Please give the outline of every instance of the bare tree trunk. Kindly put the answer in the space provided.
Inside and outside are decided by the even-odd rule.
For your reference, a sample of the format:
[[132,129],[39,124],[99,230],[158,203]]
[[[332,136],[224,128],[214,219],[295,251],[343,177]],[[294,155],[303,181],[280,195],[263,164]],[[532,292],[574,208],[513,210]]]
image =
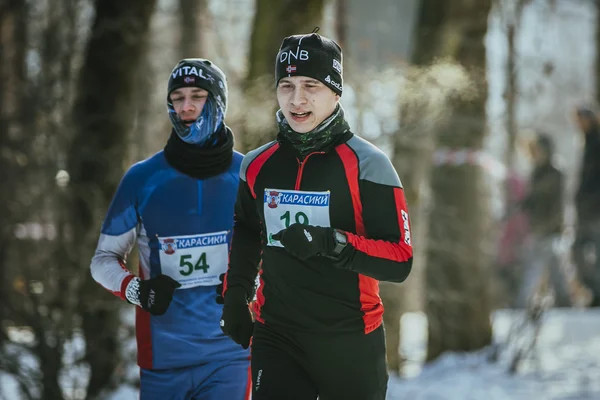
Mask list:
[[[57,216],[62,205],[55,194],[54,175],[66,138],[63,134],[64,118],[70,107],[68,96],[70,85],[77,1],[63,2],[51,0],[36,12],[43,14],[43,18],[33,14],[24,1],[11,1],[0,13],[2,17],[2,59],[7,62],[1,77],[6,89],[0,92],[0,108],[10,116],[0,129],[6,157],[2,157],[2,172],[9,174],[2,184],[10,198],[5,209],[11,220],[7,225],[6,238],[1,240],[11,251],[3,251],[3,262],[9,261],[2,271],[3,294],[1,319],[9,318],[10,324],[24,324],[30,327],[36,339],[34,344],[23,349],[39,359],[39,373],[32,374],[20,367],[10,371],[21,384],[23,395],[31,399],[39,384],[42,398],[62,399],[62,391],[59,383],[65,339],[70,337],[73,330],[73,306],[69,307],[72,297],[66,296],[70,274],[63,274],[62,266],[69,258],[59,239],[53,242],[25,238],[15,239],[15,223],[34,222],[44,226],[48,223],[59,230],[63,223]],[[40,43],[35,47],[40,57],[35,79],[29,80],[26,75],[25,55],[32,43]],[[33,282],[41,285],[39,292],[32,289]],[[21,356],[17,355],[14,361],[19,364]]]
[[387,368],[392,374],[397,375],[401,374],[404,361],[400,354],[401,337],[400,326],[401,318],[404,313],[406,308],[405,304],[406,298],[405,292],[399,284],[388,282],[379,282],[380,293],[379,294],[384,305],[383,323],[385,327],[386,349]]
[[141,61],[146,48],[146,39],[149,29],[149,23],[155,7],[155,0],[135,0],[124,2],[120,0],[96,0],[96,15],[79,79],[77,99],[73,114],[74,135],[68,158],[68,170],[71,175],[70,193],[71,197],[70,207],[74,237],[78,242],[71,248],[77,252],[71,267],[83,280],[78,293],[72,293],[79,301],[82,326],[86,344],[86,360],[90,366],[90,380],[88,388],[88,398],[95,398],[110,385],[115,370],[120,360],[118,330],[120,325],[117,301],[111,297],[92,280],[88,267],[96,242],[100,223],[122,175],[127,154],[127,139],[131,124],[134,105],[136,76],[145,72]]
[[204,57],[205,46],[203,42],[202,25],[203,27],[203,16],[208,12],[207,4],[207,0],[179,0],[179,14],[181,22],[181,35],[180,40],[181,58],[189,58]]
[[273,76],[276,56],[280,45],[284,37],[295,34],[302,34],[309,33],[322,22],[324,4],[324,0],[307,0],[299,2],[294,0],[281,0],[276,2],[269,0],[257,0],[256,9],[251,35],[248,73],[246,80],[245,97],[252,100],[246,102],[248,109],[244,119],[243,134],[237,136],[241,137],[239,151],[246,152],[271,139],[275,136],[275,119],[274,115],[276,108]]
[[[0,321],[4,321],[8,311],[6,307],[9,301],[8,294],[11,290],[7,272],[9,268],[8,251],[12,246],[14,239],[14,225],[17,221],[17,210],[18,202],[15,197],[15,193],[19,184],[17,177],[19,168],[18,157],[24,152],[25,142],[24,132],[18,128],[21,117],[21,91],[25,86],[25,56],[27,39],[26,26],[27,7],[24,0],[7,0],[0,3],[0,146],[3,150],[0,159],[0,181],[2,185],[0,192],[0,209],[3,210],[0,217]],[[4,329],[0,329],[0,348],[5,335]]]
[[596,85],[595,83],[596,92],[595,94],[597,103],[600,104],[600,0],[595,1],[597,11],[596,18],[596,34],[595,38],[596,52],[595,66],[596,76]]
[[[65,123],[64,117],[68,114],[68,95],[71,68],[72,52],[70,48],[73,44],[67,39],[76,28],[74,19],[69,18],[75,7],[73,2],[63,2],[59,0],[50,0],[47,4],[47,10],[44,17],[45,26],[40,49],[42,73],[38,79],[36,91],[40,98],[36,100],[38,104],[37,118],[32,118],[36,125],[44,127],[40,136],[47,135],[49,146],[54,146],[57,153],[67,144],[67,135],[63,134]],[[68,258],[68,251],[62,243],[52,243],[48,252],[48,257],[51,261],[47,267],[48,271],[55,279],[45,280],[43,297],[30,292],[29,297],[36,308],[49,307],[54,313],[54,317],[45,316],[40,312],[41,320],[36,332],[36,336],[40,339],[35,353],[39,356],[43,379],[43,398],[63,398],[59,382],[65,341],[71,337],[74,327],[75,300],[64,293],[69,293],[71,276],[58,269]],[[56,200],[52,212],[57,212],[53,219],[56,226],[65,223],[60,202],[55,196],[55,186],[51,180],[46,180],[50,186],[47,190],[49,196],[44,205],[52,208],[52,200]],[[54,167],[58,157],[50,151],[34,155],[35,164],[40,171]],[[31,279],[41,275],[39,271],[33,270]]]
[[[21,367],[19,357],[5,352],[4,342],[9,340],[6,329],[11,320],[18,323],[27,323],[32,329],[39,341],[40,346],[45,348],[41,318],[28,318],[27,314],[22,312],[24,307],[30,306],[32,302],[17,295],[18,290],[27,293],[27,287],[16,286],[27,281],[21,278],[30,268],[17,272],[21,265],[14,253],[19,244],[15,237],[15,228],[25,212],[20,202],[22,197],[24,182],[31,172],[29,161],[31,146],[31,139],[24,125],[25,115],[24,110],[28,89],[25,60],[29,37],[27,28],[28,10],[26,2],[22,0],[9,0],[0,3],[0,144],[2,151],[0,158],[0,179],[2,186],[0,193],[0,209],[3,210],[0,230],[0,369],[12,374],[19,384],[20,394],[29,399],[33,399],[32,382],[41,384],[40,390],[45,394],[57,394],[57,400],[62,398],[57,381],[48,375],[25,376]],[[38,308],[32,307],[34,314]]]
[[348,23],[348,0],[336,0],[336,6],[335,29],[338,43],[343,49],[347,39]]
[[324,0],[310,0],[299,2],[292,0],[284,0],[276,2],[269,0],[257,0],[256,13],[255,13],[250,44],[251,46],[250,52],[249,73],[247,77],[249,81],[267,75],[273,75],[275,60],[280,44],[284,37],[294,34],[309,33],[322,22],[323,14]]
[[[489,262],[486,246],[486,224],[488,220],[487,199],[482,173],[474,157],[467,157],[464,163],[457,165],[442,164],[434,168],[432,174],[433,206],[429,226],[426,310],[429,322],[428,361],[434,360],[446,351],[470,351],[479,349],[491,343],[491,314]],[[431,48],[427,57],[432,62],[434,56],[445,57],[462,66],[471,83],[467,91],[458,92],[452,99],[451,113],[447,121],[439,132],[438,143],[440,147],[452,150],[462,150],[473,153],[482,149],[486,131],[486,117],[485,106],[487,97],[485,36],[487,31],[487,21],[491,6],[491,0],[472,1],[468,0],[455,1],[425,0],[422,7],[429,11],[437,29],[431,30],[432,40],[438,45]]]
[[[412,273],[404,284],[380,282],[381,296],[385,307],[384,320],[386,327],[386,340],[388,352],[388,367],[390,371],[401,373],[402,361],[397,351],[401,341],[400,330],[400,320],[403,313],[422,309],[425,273],[427,262],[427,245],[429,210],[431,160],[434,149],[434,129],[437,119],[435,110],[431,109],[432,105],[411,93],[423,93],[427,83],[421,78],[406,86],[401,103],[401,124],[399,132],[394,136],[393,162],[401,178],[410,212],[414,263]],[[418,37],[414,47],[420,47],[420,41]]]
[[0,218],[0,369],[13,375],[19,383],[21,394],[28,399],[32,397],[28,387],[27,377],[22,376],[19,360],[7,353],[4,344],[9,341],[6,322],[16,319],[12,307],[15,302],[14,289],[16,267],[11,255],[16,246],[15,233],[15,226],[22,214],[19,204],[20,180],[23,174],[22,162],[29,149],[27,138],[21,123],[23,118],[23,91],[26,87],[25,66],[25,57],[28,39],[27,30],[27,19],[28,9],[24,0],[0,0],[0,150],[0,181],[2,185],[0,192],[0,208],[2,212]]
[[[425,274],[427,266],[427,252],[431,195],[430,187],[431,183],[432,158],[436,143],[436,132],[444,119],[447,91],[438,79],[432,64],[439,51],[439,31],[443,15],[436,6],[426,3],[421,5],[416,26],[412,48],[411,65],[405,73],[405,83],[402,89],[400,104],[400,131],[394,136],[393,161],[402,181],[410,212],[414,260],[413,271],[405,283],[400,285],[385,282],[381,282],[381,295],[385,307],[386,339],[388,350],[388,366],[391,372],[401,372],[402,360],[398,353],[398,347],[401,341],[400,330],[400,320],[403,313],[412,310],[422,309],[424,301]],[[439,94],[432,100],[431,91]]]

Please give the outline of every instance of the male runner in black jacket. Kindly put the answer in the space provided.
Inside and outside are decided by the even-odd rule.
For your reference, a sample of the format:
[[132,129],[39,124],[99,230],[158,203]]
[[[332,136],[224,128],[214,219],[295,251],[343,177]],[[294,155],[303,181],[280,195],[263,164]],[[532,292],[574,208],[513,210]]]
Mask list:
[[[229,268],[224,283],[224,308],[221,324],[223,331],[244,347],[248,347],[252,334],[253,399],[337,399],[384,400],[387,386],[384,333],[382,323],[383,307],[378,292],[378,280],[403,282],[411,271],[412,253],[408,211],[401,183],[388,157],[376,147],[351,132],[339,102],[342,91],[342,56],[340,47],[334,41],[314,33],[306,35],[294,35],[284,39],[276,60],[279,135],[276,140],[248,153],[242,163]],[[260,281],[254,306],[256,321],[254,327],[247,304],[254,292],[254,282],[260,266]]]

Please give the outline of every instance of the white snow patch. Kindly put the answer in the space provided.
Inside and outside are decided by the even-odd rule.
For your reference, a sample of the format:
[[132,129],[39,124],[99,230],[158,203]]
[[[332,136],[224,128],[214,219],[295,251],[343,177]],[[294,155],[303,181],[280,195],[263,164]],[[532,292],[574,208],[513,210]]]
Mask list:
[[[403,350],[410,361],[407,370],[408,378],[401,379],[391,376],[387,399],[440,400],[585,400],[600,399],[600,322],[600,310],[555,309],[545,313],[535,358],[525,359],[517,374],[509,374],[509,353],[501,351],[498,363],[489,362],[490,348],[471,354],[446,354],[435,362],[422,367],[426,346],[426,333],[427,325],[425,315],[418,313],[404,315],[402,320]],[[502,310],[493,315],[494,339],[499,345],[504,342],[513,323],[522,317],[522,311]]]

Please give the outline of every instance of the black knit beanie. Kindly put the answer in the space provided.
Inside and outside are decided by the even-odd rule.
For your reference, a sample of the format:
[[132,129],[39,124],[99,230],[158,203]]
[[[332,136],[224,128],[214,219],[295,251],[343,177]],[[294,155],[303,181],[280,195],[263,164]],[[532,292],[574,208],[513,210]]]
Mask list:
[[341,96],[343,87],[342,66],[342,51],[339,45],[334,41],[315,33],[289,36],[284,39],[281,45],[277,56],[275,69],[276,73],[276,86],[282,78],[294,76],[304,76],[313,78],[320,81],[327,86],[337,94]]
[[168,97],[173,90],[183,87],[197,87],[205,90],[211,94],[217,102],[222,103],[224,108],[222,113],[226,113],[228,89],[226,77],[223,71],[216,65],[209,60],[200,58],[190,58],[179,61],[172,71],[168,83]]

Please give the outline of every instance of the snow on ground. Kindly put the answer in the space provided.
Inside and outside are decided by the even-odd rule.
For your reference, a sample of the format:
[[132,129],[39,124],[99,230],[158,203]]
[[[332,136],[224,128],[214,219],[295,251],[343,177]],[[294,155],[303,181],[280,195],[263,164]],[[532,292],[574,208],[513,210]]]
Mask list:
[[[497,363],[490,362],[491,348],[469,354],[446,354],[432,364],[423,366],[422,361],[425,356],[427,324],[425,316],[420,313],[408,313],[403,318],[403,338],[402,349],[408,360],[405,378],[390,377],[388,400],[579,400],[600,400],[600,310],[556,309],[545,313],[538,344],[537,357],[526,359],[515,375],[508,373],[512,346],[505,349],[501,345]],[[500,310],[493,316],[494,340],[499,345],[505,343],[512,326],[523,319],[522,311]],[[87,373],[80,368],[71,370],[62,376],[65,392],[73,399],[84,398],[80,386]],[[9,376],[0,372],[0,399],[19,400],[16,382]],[[123,385],[110,396],[108,400],[138,400],[138,392],[133,386]],[[29,356],[23,355],[24,366],[34,369],[36,362]],[[527,337],[531,331],[519,331],[519,338]],[[137,366],[131,365],[131,375],[137,375]],[[82,348],[82,343],[74,343],[74,347]]]
[[[501,352],[497,363],[488,362],[490,351],[486,350],[475,354],[448,354],[419,371],[425,350],[426,321],[422,313],[408,314],[403,318],[403,350],[410,362],[407,373],[410,377],[404,379],[390,378],[388,400],[468,400],[472,399],[501,400],[600,400],[600,310],[554,309],[545,314],[537,349],[537,359],[527,359],[517,374],[509,374],[510,351]],[[493,321],[495,341],[500,344],[505,341],[512,324],[522,319],[522,312],[503,310],[495,313]]]

